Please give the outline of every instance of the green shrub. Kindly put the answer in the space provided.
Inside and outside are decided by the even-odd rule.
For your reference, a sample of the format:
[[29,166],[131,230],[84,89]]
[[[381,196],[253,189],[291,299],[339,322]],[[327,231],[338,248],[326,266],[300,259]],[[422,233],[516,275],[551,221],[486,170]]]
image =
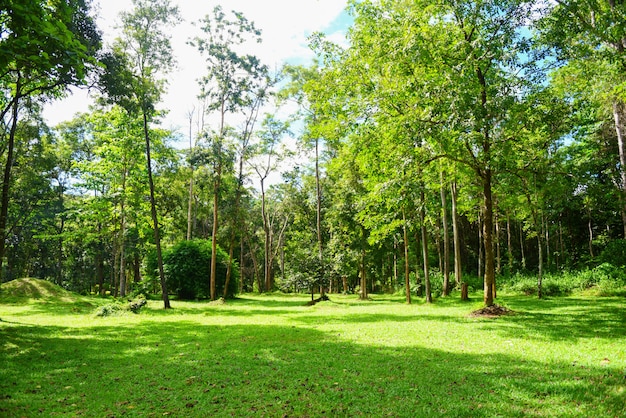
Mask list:
[[123,312],[124,309],[123,306],[117,303],[112,303],[110,304],[102,305],[96,309],[95,315],[101,317],[105,317],[118,315]]
[[622,239],[610,241],[601,253],[599,257],[600,261],[605,264],[608,264],[619,267],[626,267],[626,240]]
[[138,314],[142,307],[143,307],[147,304],[147,300],[144,298],[139,298],[130,302],[129,301],[128,309],[132,312]]
[[[164,252],[163,259],[166,279],[168,290],[174,293],[181,299],[187,300],[192,299],[206,298],[210,296],[211,241],[197,239],[196,240],[182,241]],[[223,295],[228,262],[228,254],[218,246],[217,253],[216,278],[216,290],[218,298]],[[238,264],[233,264],[227,297],[233,297],[236,293],[239,276]]]

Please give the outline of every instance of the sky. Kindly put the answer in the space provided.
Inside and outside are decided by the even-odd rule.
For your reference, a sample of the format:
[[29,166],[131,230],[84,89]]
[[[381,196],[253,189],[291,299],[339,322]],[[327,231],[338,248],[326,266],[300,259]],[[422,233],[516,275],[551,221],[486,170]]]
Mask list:
[[[169,81],[166,94],[158,107],[169,111],[161,126],[183,133],[188,132],[189,120],[188,114],[197,103],[198,85],[196,81],[206,73],[205,60],[194,47],[187,45],[188,39],[203,34],[194,23],[211,12],[216,5],[221,4],[225,13],[235,9],[262,30],[263,43],[254,45],[252,52],[271,68],[279,68],[283,63],[307,64],[312,62],[313,54],[307,45],[307,36],[314,32],[324,32],[329,39],[342,44],[351,21],[345,10],[348,0],[171,0],[173,5],[178,5],[183,21],[171,31],[172,48],[178,64],[176,69],[168,75]],[[77,112],[87,112],[93,96],[84,89],[73,88],[67,98],[50,103],[44,110],[44,116],[50,126],[54,126],[63,121],[70,120]],[[111,44],[116,35],[119,12],[123,10],[128,11],[132,8],[132,2],[125,0],[92,0],[98,26],[102,32],[105,46]]]

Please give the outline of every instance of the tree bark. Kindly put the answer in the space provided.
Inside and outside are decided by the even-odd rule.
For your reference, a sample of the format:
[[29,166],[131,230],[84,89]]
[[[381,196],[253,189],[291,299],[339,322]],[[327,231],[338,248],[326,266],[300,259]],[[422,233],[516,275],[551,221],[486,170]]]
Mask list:
[[8,216],[9,194],[10,187],[11,173],[13,163],[13,158],[15,142],[15,138],[17,127],[19,112],[19,94],[21,87],[19,75],[16,84],[16,93],[13,102],[12,118],[7,150],[7,157],[4,169],[0,207],[0,285],[2,282],[2,271],[5,254],[6,228],[7,230]]
[[[411,305],[410,277],[409,260],[409,251],[407,230],[406,225],[406,220],[405,211],[403,208],[402,212],[403,218],[403,230],[404,252],[405,278],[405,287],[406,303]],[[395,251],[394,254],[395,257]]]
[[158,217],[156,209],[155,192],[152,171],[150,147],[150,141],[147,117],[145,110],[143,116],[144,133],[146,149],[146,154],[148,177],[150,193],[151,215],[153,223],[155,243],[157,255],[157,261],[162,295],[162,299],[164,303],[164,309],[170,309],[171,307],[164,272],[159,228]]
[[430,279],[429,272],[429,265],[427,232],[425,222],[425,195],[423,189],[420,193],[421,208],[420,209],[421,237],[422,244],[423,262],[424,279],[425,287],[425,295],[427,303],[432,303],[432,296]]
[[457,201],[458,194],[457,189],[457,185],[456,180],[453,180],[450,185],[451,189],[452,211],[453,234],[454,254],[454,266],[456,287],[460,286],[462,279],[461,247],[460,240],[460,234],[458,222]]
[[320,271],[318,279],[320,283],[320,297],[324,297],[324,288],[323,281],[325,274],[324,268],[322,235],[321,224],[322,220],[321,209],[321,200],[322,196],[320,179],[319,162],[319,138],[315,138],[315,168],[316,190],[316,216],[318,248],[318,254],[320,266],[319,267]]
[[442,169],[440,175],[441,184],[440,191],[442,207],[443,244],[443,273],[444,277],[443,288],[443,296],[448,296],[450,292],[450,280],[449,261],[450,243],[448,227],[447,208],[447,200],[445,187],[444,174]]
[[621,201],[622,203],[623,225],[623,235],[626,239],[626,219],[623,214],[626,214],[626,152],[624,143],[625,137],[624,131],[625,129],[623,119],[625,105],[621,101],[615,100],[613,103],[613,109],[614,123],[617,136],[620,165],[621,193],[622,197]]
[[484,302],[485,306],[490,306],[494,304],[495,284],[495,272],[494,259],[493,238],[492,234],[493,228],[493,208],[491,176],[491,171],[488,167],[485,171],[483,179],[484,209],[483,230],[485,261],[484,284]]

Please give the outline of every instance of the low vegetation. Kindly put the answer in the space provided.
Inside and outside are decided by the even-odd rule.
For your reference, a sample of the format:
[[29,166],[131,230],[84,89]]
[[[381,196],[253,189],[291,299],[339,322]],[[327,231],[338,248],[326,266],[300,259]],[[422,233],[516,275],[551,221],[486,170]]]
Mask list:
[[163,310],[160,301],[148,301],[137,315],[127,311],[116,316],[98,317],[96,311],[113,300],[62,294],[37,298],[11,295],[11,283],[3,285],[0,300],[0,415],[10,417],[33,416],[377,416],[523,416],[614,417],[626,415],[626,353],[624,349],[626,313],[623,297],[594,297],[583,294],[541,300],[512,293],[501,293],[497,302],[513,314],[491,318],[470,316],[482,306],[481,295],[473,294],[470,302],[461,302],[455,295],[428,305],[419,301],[407,306],[401,296],[370,295],[370,301],[360,301],[353,295],[330,295],[330,299],[308,307],[309,295],[247,294],[223,304],[173,301],[171,310]]

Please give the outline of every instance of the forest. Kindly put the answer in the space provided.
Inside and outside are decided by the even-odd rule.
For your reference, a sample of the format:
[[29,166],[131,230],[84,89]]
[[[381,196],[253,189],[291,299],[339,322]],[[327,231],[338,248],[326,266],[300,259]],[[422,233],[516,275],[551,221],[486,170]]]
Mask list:
[[[42,278],[75,293],[106,296],[157,295],[170,308],[170,298],[215,300],[249,292],[292,292],[316,295],[347,293],[366,300],[370,294],[396,294],[425,300],[480,291],[484,306],[493,305],[501,287],[541,297],[594,288],[600,294],[624,293],[626,276],[626,6],[622,1],[448,0],[353,0],[347,9],[353,20],[345,44],[335,43],[320,32],[308,37],[315,63],[272,68],[243,47],[263,40],[263,31],[244,15],[219,6],[198,22],[199,34],[187,40],[206,61],[205,75],[198,81],[194,111],[189,111],[188,132],[168,131],[160,122],[169,110],[160,107],[176,57],[167,36],[179,22],[178,9],[167,0],[133,0],[133,10],[119,14],[119,37],[105,44],[89,0],[0,1],[0,150],[3,175],[0,202],[0,283],[23,277]],[[57,126],[48,126],[41,114],[45,105],[77,86],[91,89],[98,99],[94,105]]]

